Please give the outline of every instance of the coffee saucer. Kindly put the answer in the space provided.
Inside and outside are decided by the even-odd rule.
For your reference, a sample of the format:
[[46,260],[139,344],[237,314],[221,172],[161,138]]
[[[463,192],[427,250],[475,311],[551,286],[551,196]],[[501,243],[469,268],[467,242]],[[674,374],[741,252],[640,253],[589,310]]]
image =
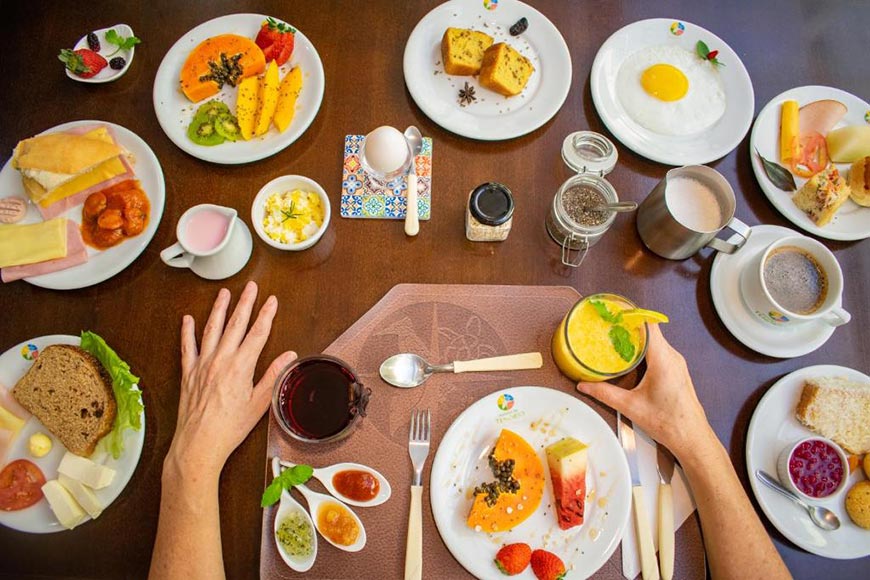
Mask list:
[[253,250],[253,241],[251,233],[245,222],[236,216],[236,222],[229,241],[224,249],[212,256],[195,258],[189,268],[199,277],[210,280],[221,280],[231,277],[243,269],[249,260]]
[[[741,294],[740,283],[741,273],[758,253],[763,252],[768,245],[781,238],[801,234],[788,228],[769,225],[758,225],[750,228],[752,232],[744,246],[733,254],[718,253],[714,260],[710,276],[711,295],[716,312],[726,327],[737,340],[754,351],[776,358],[793,358],[811,353],[826,343],[836,329],[823,321],[811,321],[794,327],[778,328],[761,321],[747,307]],[[741,238],[735,234],[728,242],[737,243]],[[840,300],[837,305],[843,305]]]

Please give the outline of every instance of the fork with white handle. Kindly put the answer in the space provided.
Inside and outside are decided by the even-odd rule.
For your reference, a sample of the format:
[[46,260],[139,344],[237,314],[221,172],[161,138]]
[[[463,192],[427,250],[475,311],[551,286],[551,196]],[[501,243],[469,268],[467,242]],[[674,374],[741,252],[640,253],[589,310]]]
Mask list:
[[422,576],[422,471],[429,452],[431,432],[431,417],[429,409],[422,411],[412,411],[409,438],[409,453],[414,471],[414,475],[411,490],[411,499],[406,548],[405,569],[404,580],[420,580]]

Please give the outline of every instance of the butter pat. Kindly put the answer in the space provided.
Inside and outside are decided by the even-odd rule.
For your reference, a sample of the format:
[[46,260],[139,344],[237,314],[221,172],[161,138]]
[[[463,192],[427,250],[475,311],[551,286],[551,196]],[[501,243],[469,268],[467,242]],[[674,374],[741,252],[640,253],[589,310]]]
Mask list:
[[102,512],[104,507],[94,493],[92,489],[78,481],[74,480],[63,474],[59,474],[58,481],[73,497],[78,504],[86,511],[91,518],[96,519]]
[[84,521],[86,514],[68,491],[56,480],[52,480],[45,483],[41,488],[43,493],[48,501],[53,513],[61,524],[68,529],[72,529]]
[[58,468],[58,472],[70,478],[86,485],[94,489],[101,489],[109,485],[112,481],[115,475],[115,470],[96,463],[86,458],[78,456],[68,451],[63,458]]

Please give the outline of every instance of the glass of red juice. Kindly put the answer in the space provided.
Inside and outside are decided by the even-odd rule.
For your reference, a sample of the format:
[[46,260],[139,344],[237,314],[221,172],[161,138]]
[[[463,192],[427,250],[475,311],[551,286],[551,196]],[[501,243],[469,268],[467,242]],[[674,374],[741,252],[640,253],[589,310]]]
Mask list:
[[276,420],[286,434],[303,442],[319,443],[339,440],[349,435],[352,429],[365,414],[371,391],[359,381],[356,374],[347,363],[337,358],[326,355],[317,355],[296,360],[283,370],[276,382],[273,392],[272,410]]

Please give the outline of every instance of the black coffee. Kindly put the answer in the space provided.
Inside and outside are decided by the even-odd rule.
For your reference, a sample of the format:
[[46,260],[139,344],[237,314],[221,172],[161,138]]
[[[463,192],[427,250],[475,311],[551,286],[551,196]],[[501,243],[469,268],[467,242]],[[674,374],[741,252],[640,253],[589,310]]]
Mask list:
[[819,309],[826,300],[828,285],[826,274],[814,257],[803,249],[793,246],[784,246],[774,250],[768,257],[764,265],[763,275],[765,284],[772,298],[785,309],[798,314],[811,314]]

